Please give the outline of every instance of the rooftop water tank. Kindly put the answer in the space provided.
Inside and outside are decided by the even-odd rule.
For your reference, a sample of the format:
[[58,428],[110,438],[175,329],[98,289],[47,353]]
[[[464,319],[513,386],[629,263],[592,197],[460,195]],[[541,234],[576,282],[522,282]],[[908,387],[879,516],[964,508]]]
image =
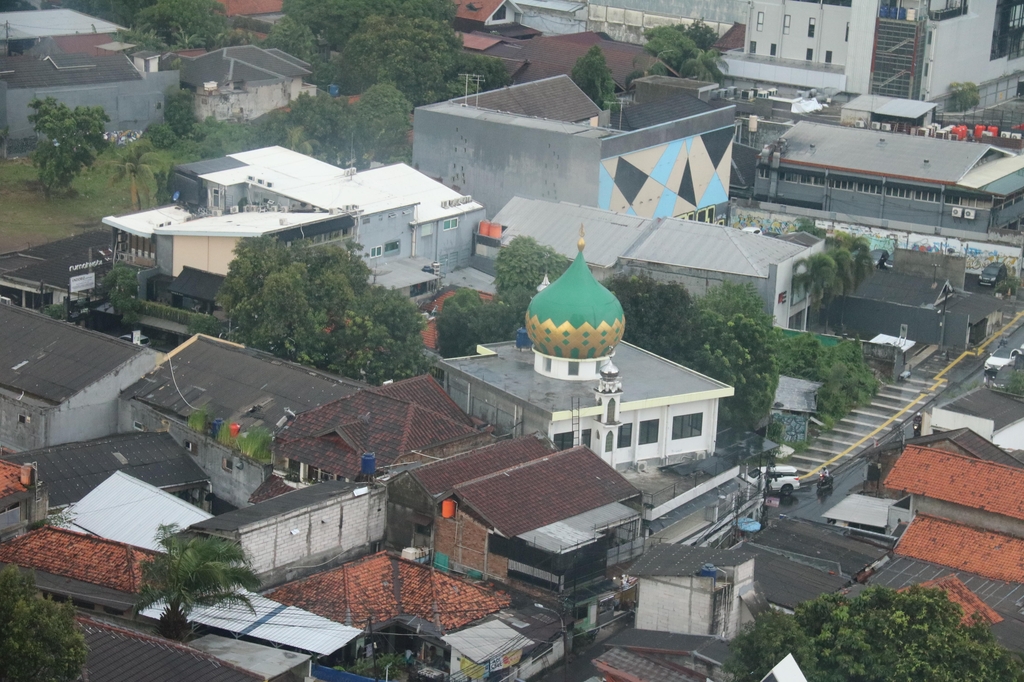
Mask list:
[[707,563],[701,567],[699,574],[702,577],[710,577],[715,578],[717,575],[717,569],[713,564]]
[[367,453],[364,453],[361,458],[361,469],[360,473],[365,476],[371,476],[375,475],[376,466],[375,461],[375,454],[371,452]]
[[516,333],[516,349],[528,349],[532,347],[532,342],[529,337],[526,327],[520,327]]

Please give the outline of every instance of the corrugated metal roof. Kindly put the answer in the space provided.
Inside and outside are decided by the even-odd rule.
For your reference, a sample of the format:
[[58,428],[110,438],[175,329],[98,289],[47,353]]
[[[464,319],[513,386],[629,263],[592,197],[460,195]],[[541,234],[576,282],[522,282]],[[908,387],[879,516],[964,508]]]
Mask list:
[[534,9],[539,9],[557,12],[573,13],[587,7],[586,3],[578,2],[571,2],[564,0],[517,0],[517,3],[520,7]]
[[854,494],[845,498],[821,516],[825,519],[885,528],[888,524],[888,509],[898,500],[877,498]]
[[916,119],[926,114],[938,106],[933,102],[896,98],[879,95],[861,95],[841,107],[853,111],[863,111],[887,116]]
[[557,553],[574,549],[582,545],[591,543],[597,540],[603,530],[622,524],[635,517],[639,518],[640,513],[618,502],[614,502],[583,513],[521,534],[516,537],[543,549]]
[[1020,155],[992,161],[972,170],[963,177],[958,184],[962,186],[1002,195],[1010,194],[1024,187],[1024,155]]
[[[299,608],[284,605],[255,593],[246,593],[253,610],[242,604],[225,605],[194,608],[189,615],[189,621],[230,632],[238,636],[243,635],[308,652],[324,655],[332,654],[363,634],[361,629],[339,624]],[[142,611],[142,615],[152,618],[159,618],[164,606],[159,603]]]
[[[432,261],[421,257],[410,257],[382,262],[374,261],[371,271],[371,283],[389,289],[400,289],[422,283],[434,281],[439,278],[430,270]],[[427,272],[423,268],[428,268]]]
[[815,382],[787,376],[780,375],[773,405],[774,408],[797,412],[803,412],[812,413],[816,411],[816,392],[823,384],[819,382]]
[[81,530],[105,538],[139,547],[160,551],[160,546],[156,539],[160,526],[173,524],[183,529],[212,517],[209,513],[179,498],[121,472],[117,471],[101,484],[71,507],[74,525]]
[[533,640],[521,634],[499,620],[491,620],[476,626],[470,627],[442,638],[453,649],[476,663],[484,663],[497,653],[514,651],[533,644]]
[[936,184],[956,184],[987,156],[998,158],[1009,154],[990,145],[889,133],[801,121],[783,136],[788,146],[782,160],[783,165],[808,165],[869,175],[908,178]]
[[13,40],[81,34],[110,34],[120,30],[126,30],[121,26],[69,9],[48,9],[44,10],[5,12],[0,14],[0,23],[9,29],[9,39]]

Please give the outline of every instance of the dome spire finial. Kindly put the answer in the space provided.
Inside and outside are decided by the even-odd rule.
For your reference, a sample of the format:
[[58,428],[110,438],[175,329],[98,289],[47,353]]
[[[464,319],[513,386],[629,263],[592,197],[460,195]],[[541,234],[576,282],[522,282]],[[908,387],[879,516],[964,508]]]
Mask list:
[[585,245],[585,228],[582,222],[579,230],[580,238],[578,241],[578,249],[581,253],[584,249]]

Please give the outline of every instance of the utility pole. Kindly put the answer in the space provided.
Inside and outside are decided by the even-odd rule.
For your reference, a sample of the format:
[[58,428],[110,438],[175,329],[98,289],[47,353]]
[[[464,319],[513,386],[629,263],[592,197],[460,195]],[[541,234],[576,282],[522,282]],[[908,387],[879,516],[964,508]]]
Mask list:
[[374,680],[379,680],[377,663],[376,648],[372,638],[372,617],[368,617],[367,630],[367,645],[370,649],[372,660]]

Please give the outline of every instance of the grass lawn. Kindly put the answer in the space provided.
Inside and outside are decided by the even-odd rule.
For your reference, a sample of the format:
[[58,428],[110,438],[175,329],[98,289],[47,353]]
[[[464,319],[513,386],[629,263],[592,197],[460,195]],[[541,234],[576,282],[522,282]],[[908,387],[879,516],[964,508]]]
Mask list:
[[[95,167],[85,170],[74,182],[70,193],[46,199],[37,178],[36,170],[28,158],[0,161],[0,253],[59,239],[88,230],[102,227],[101,218],[108,215],[126,213],[132,210],[127,182],[110,185],[111,168]],[[108,158],[108,152],[100,158]]]

